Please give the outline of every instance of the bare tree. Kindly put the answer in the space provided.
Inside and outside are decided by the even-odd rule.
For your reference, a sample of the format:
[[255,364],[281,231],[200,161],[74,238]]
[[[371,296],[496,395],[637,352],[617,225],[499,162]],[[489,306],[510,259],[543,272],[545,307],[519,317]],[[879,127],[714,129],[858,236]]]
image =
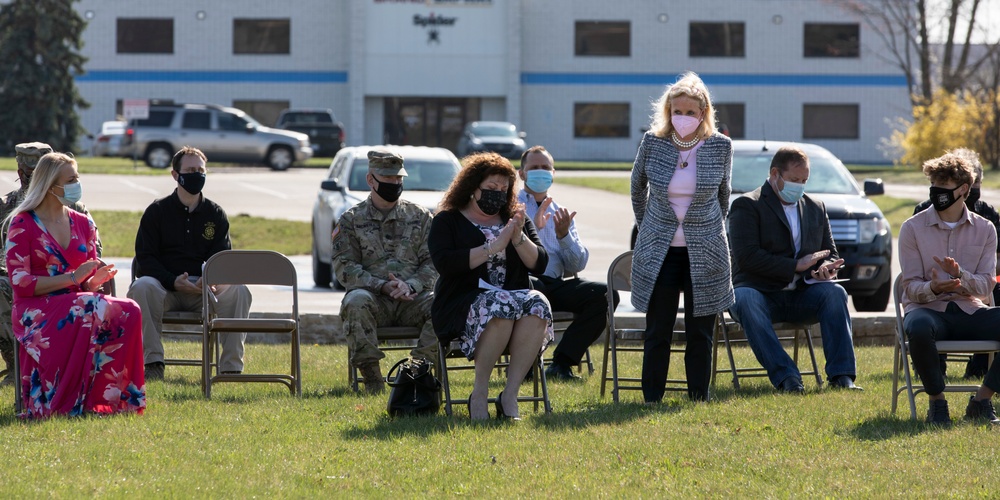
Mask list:
[[[994,56],[1000,49],[1000,38],[992,35],[993,42],[986,44],[986,50],[974,54],[972,39],[977,30],[989,35],[987,28],[977,23],[977,16],[980,12],[981,0],[825,0],[859,17],[881,41],[887,51],[875,51],[876,56],[899,68],[905,76],[911,97],[911,104],[932,103],[935,83],[950,93],[968,89],[975,83],[972,77],[986,65],[993,64]],[[945,22],[940,53],[936,55],[929,25],[939,19]],[[940,71],[938,78],[934,78],[934,67]]]

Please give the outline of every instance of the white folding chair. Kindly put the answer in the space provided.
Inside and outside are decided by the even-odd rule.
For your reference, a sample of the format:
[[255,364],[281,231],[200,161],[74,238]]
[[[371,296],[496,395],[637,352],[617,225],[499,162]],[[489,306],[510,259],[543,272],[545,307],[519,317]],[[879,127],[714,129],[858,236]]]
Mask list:
[[[891,413],[895,414],[898,404],[898,399],[901,393],[907,392],[910,409],[911,419],[917,419],[915,395],[926,391],[923,385],[914,385],[909,358],[909,346],[903,326],[902,297],[903,291],[901,273],[895,279],[893,286],[893,295],[895,311],[896,329],[896,344],[894,350],[893,379],[893,388]],[[935,341],[939,354],[965,353],[969,354],[984,353],[989,354],[989,363],[992,364],[995,355],[1000,349],[1000,341],[977,341],[973,340],[963,341]],[[949,384],[945,386],[944,392],[977,392],[980,386],[969,384]],[[900,388],[899,381],[901,371],[906,385]]]

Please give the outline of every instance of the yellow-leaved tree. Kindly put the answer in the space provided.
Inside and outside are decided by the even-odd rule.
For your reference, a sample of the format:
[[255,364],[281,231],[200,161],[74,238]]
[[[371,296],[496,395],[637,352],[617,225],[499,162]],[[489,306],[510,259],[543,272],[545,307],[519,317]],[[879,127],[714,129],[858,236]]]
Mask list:
[[938,89],[931,104],[915,106],[913,110],[913,122],[904,123],[904,127],[893,132],[890,142],[900,153],[899,163],[919,167],[926,160],[940,156],[948,150],[959,148],[968,148],[978,152],[984,161],[984,166],[995,161],[991,153],[996,132],[994,124],[996,113],[994,109],[995,96],[978,94],[967,91],[952,95]]

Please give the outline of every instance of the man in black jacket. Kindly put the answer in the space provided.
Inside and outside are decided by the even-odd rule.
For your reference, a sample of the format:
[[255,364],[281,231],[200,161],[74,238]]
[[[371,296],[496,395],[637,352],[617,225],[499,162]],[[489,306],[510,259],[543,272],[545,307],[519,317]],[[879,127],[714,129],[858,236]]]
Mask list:
[[733,280],[736,301],[730,312],[743,328],[751,348],[775,387],[784,392],[799,393],[804,391],[798,367],[781,345],[771,324],[779,322],[819,322],[827,361],[826,370],[832,387],[855,389],[856,365],[846,291],[834,281],[843,262],[838,256],[824,204],[802,193],[810,173],[808,157],[799,148],[781,147],[773,157],[767,181],[759,188],[736,199],[732,204],[728,222],[733,265]]
[[[146,380],[162,379],[164,375],[164,353],[161,338],[163,313],[167,311],[202,311],[202,285],[200,277],[203,264],[214,254],[231,248],[228,217],[222,208],[205,197],[201,192],[206,180],[206,157],[199,149],[184,146],[172,159],[172,175],[179,185],[171,195],[154,201],[145,211],[141,219],[135,242],[137,276],[126,295],[138,303],[142,311]],[[218,287],[216,311],[220,317],[248,318],[252,298],[249,290],[244,284]],[[243,345],[246,333],[221,335],[222,350],[219,369],[221,373],[241,373],[243,369]]]

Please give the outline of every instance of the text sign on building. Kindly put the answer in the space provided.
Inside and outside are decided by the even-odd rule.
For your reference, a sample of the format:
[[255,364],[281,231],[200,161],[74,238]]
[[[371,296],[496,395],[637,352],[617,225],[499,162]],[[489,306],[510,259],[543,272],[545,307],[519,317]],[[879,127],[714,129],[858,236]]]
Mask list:
[[149,99],[125,99],[123,102],[123,115],[126,120],[137,119],[149,119]]

